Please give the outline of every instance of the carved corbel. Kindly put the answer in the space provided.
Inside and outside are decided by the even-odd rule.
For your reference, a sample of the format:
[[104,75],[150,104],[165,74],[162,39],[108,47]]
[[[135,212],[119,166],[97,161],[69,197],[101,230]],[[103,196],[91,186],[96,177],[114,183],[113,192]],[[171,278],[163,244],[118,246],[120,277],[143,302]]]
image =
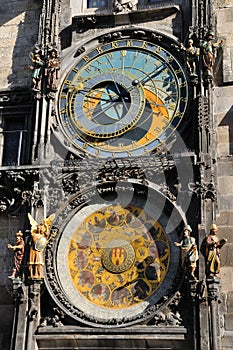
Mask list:
[[213,202],[216,202],[217,198],[217,191],[213,182],[211,181],[209,182],[205,182],[199,183],[201,182],[190,183],[188,186],[190,191],[194,192],[195,193],[200,196],[201,196],[201,198],[205,200],[209,199]]
[[221,302],[220,295],[220,287],[221,289],[220,279],[216,277],[210,277],[212,278],[207,278],[206,282],[207,286],[207,292],[208,300],[209,302],[216,301],[220,303]]
[[41,309],[39,308],[40,302],[40,290],[41,282],[36,281],[38,282],[34,283],[30,286],[29,297],[29,308],[28,313],[29,321],[33,321],[37,319],[38,319],[39,313],[37,312]]
[[177,292],[170,303],[160,309],[155,315],[153,319],[153,321],[154,325],[159,327],[164,326],[180,326],[182,323],[182,319],[180,314],[178,310],[180,301],[181,300],[181,296],[180,292]]
[[53,311],[49,316],[46,316],[41,320],[40,327],[44,327],[49,326],[58,327],[63,326],[62,319],[64,318],[64,314],[59,308],[55,307],[54,306]]
[[13,289],[13,296],[15,304],[20,303],[20,304],[23,303],[24,299],[24,295],[23,288],[22,289],[23,282],[18,278],[17,278],[12,281]]

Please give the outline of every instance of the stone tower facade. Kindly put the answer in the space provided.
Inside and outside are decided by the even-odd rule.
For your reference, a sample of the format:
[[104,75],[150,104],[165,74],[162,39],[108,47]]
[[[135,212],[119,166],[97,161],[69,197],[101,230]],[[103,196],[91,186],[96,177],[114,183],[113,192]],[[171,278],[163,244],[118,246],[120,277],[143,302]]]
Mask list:
[[0,281],[0,343],[3,350],[75,349],[161,349],[226,350],[232,348],[233,321],[232,218],[232,110],[233,77],[231,52],[233,44],[232,30],[233,0],[183,0],[164,1],[148,0],[65,0],[33,1],[19,0],[0,5],[1,68],[0,73],[0,170],[0,254],[2,270]]

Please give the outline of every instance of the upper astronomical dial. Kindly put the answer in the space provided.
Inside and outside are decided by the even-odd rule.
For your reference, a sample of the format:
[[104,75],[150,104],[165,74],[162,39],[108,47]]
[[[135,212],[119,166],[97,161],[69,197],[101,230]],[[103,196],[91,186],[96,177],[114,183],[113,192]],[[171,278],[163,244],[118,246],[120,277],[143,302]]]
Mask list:
[[106,138],[119,135],[132,128],[139,119],[144,109],[145,101],[143,88],[139,87],[132,88],[132,77],[123,75],[122,73],[116,72],[112,69],[109,69],[105,72],[95,74],[83,81],[84,88],[78,91],[75,89],[71,90],[70,115],[75,125],[81,133],[98,138]]
[[75,149],[84,151],[92,155],[103,157],[116,156],[120,157],[131,156],[138,156],[151,151],[165,141],[174,132],[184,115],[188,101],[188,86],[182,67],[173,55],[159,45],[136,39],[120,39],[120,40],[100,45],[78,61],[67,75],[62,85],[59,96],[59,119],[62,130],[71,141]]

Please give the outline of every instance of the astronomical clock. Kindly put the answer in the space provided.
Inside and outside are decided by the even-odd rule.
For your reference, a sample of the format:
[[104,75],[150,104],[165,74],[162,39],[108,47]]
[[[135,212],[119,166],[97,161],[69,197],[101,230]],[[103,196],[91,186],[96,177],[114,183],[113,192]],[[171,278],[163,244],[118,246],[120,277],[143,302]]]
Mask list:
[[[180,251],[173,243],[179,240],[178,223],[184,225],[184,216],[160,190],[158,184],[152,183],[143,184],[133,178],[123,179],[120,174],[117,181],[110,178],[91,184],[79,192],[73,194],[57,213],[54,225],[57,229],[57,234],[50,239],[45,252],[46,262],[46,284],[54,300],[69,316],[78,321],[93,326],[113,327],[135,324],[152,318],[157,310],[175,295],[181,279]],[[57,97],[57,126],[54,132],[61,142],[65,143],[72,154],[103,164],[110,159],[115,160],[139,159],[146,157],[163,144],[167,144],[185,118],[189,102],[189,88],[183,64],[176,52],[163,45],[163,40],[152,33],[145,39],[140,38],[129,31],[113,34],[110,40],[103,37],[98,37],[85,44],[85,50],[73,51],[64,64],[63,75]]]
[[114,157],[141,156],[149,153],[167,140],[174,132],[180,123],[185,113],[188,102],[188,86],[184,71],[177,58],[170,52],[161,46],[162,42],[155,42],[128,37],[96,45],[83,54],[80,58],[72,60],[73,64],[64,78],[59,94],[58,109],[59,125],[64,137],[69,140],[71,149],[74,153],[84,152],[88,155],[103,158]]
[[[31,350],[54,349],[177,349],[221,349],[221,338],[225,337],[223,345],[228,341],[222,325],[229,323],[224,307],[218,312],[220,284],[218,268],[208,268],[207,250],[203,249],[210,224],[224,221],[220,218],[228,212],[216,204],[226,199],[221,186],[218,192],[219,164],[227,171],[225,160],[216,161],[227,149],[226,145],[217,147],[216,127],[221,135],[232,111],[227,105],[222,109],[216,105],[224,97],[219,93],[220,86],[228,91],[231,77],[227,77],[229,40],[225,53],[223,41],[213,37],[224,30],[217,18],[228,10],[212,1],[100,0],[50,0],[46,1],[23,1],[28,5],[22,14],[9,13],[15,1],[6,1],[8,17],[3,29],[17,34],[5,62],[5,87],[0,94],[1,144],[2,172],[0,178],[0,218],[2,225],[1,239],[8,244],[2,252],[4,297],[2,305],[13,314],[1,323],[0,338],[3,348]],[[5,262],[9,260],[14,267],[9,277]],[[9,293],[13,293],[14,307],[10,303]],[[3,330],[10,334],[8,344]],[[16,235],[15,246],[10,245]],[[17,241],[23,233],[23,241]],[[24,70],[26,64],[31,72]],[[8,288],[12,280],[13,289]]]

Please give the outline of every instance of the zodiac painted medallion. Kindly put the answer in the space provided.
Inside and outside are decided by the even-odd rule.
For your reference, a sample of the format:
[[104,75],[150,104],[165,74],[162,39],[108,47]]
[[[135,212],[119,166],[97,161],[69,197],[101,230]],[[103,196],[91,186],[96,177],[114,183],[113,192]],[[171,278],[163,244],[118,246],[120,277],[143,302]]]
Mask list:
[[127,308],[146,300],[159,288],[165,277],[169,267],[170,261],[170,252],[168,239],[161,224],[140,208],[133,206],[129,206],[124,208],[120,205],[109,205],[95,211],[90,214],[78,225],[73,234],[69,244],[67,257],[69,274],[73,285],[79,294],[93,304],[107,308],[116,309]]

